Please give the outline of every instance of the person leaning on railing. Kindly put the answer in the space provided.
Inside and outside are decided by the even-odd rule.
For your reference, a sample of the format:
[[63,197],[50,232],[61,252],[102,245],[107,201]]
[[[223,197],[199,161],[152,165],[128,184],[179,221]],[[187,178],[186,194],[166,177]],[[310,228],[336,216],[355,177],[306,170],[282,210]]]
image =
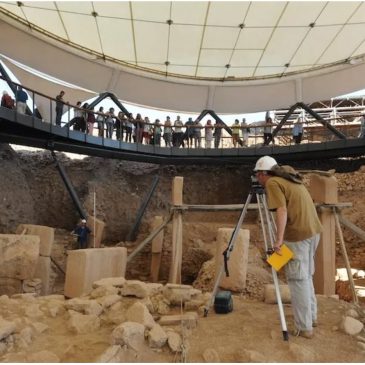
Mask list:
[[231,128],[232,130],[232,142],[234,147],[236,147],[239,140],[239,136],[240,130],[239,120],[237,119],[235,119],[234,123]]
[[248,142],[249,138],[250,129],[247,125],[246,120],[247,119],[243,118],[241,124],[241,130],[243,142],[243,146],[246,147],[248,146]]
[[115,124],[114,124],[116,132],[116,139],[119,140],[123,140],[123,112],[120,111],[117,116],[115,120]]
[[173,146],[176,147],[180,147],[183,143],[183,135],[184,133],[182,127],[183,127],[183,123],[181,120],[179,115],[178,114],[177,118],[174,123],[173,142]]
[[201,131],[203,127],[200,121],[198,120],[197,120],[194,125],[194,135],[193,133],[194,139],[194,147],[196,148],[200,148],[201,146]]
[[151,138],[151,126],[152,128],[150,121],[148,117],[145,117],[144,120],[143,128],[143,132],[142,136],[145,144],[150,144]]
[[300,144],[302,139],[303,133],[303,124],[300,118],[299,117],[293,126],[293,128],[292,133],[295,144]]
[[56,97],[56,109],[55,107],[56,115],[56,119],[55,123],[60,126],[61,124],[61,120],[63,112],[63,108],[65,103],[63,99],[63,97],[65,94],[66,93],[62,90]]
[[9,95],[7,91],[6,92],[4,89],[3,94],[1,101],[1,106],[10,109],[14,109],[15,107],[15,102],[13,98]]
[[105,121],[106,125],[106,137],[108,138],[112,138],[113,134],[114,124],[114,117],[115,119],[114,112],[114,108],[110,107],[112,108],[110,108]]
[[94,108],[90,108],[87,114],[87,134],[92,135],[93,135],[94,125],[94,124],[96,121],[94,113]]
[[159,119],[156,119],[153,131],[153,137],[154,145],[160,146],[161,144],[161,140],[162,130],[161,123]]
[[105,107],[101,106],[98,111],[98,113],[102,113],[100,114],[98,114],[96,118],[98,130],[98,136],[100,137],[104,137],[104,130],[105,116],[103,115],[102,114],[104,114],[104,108]]
[[211,148],[212,144],[213,136],[213,127],[211,121],[212,120],[208,120],[205,127],[205,147],[207,148]]
[[193,138],[194,134],[194,130],[193,125],[194,127],[194,122],[190,116],[185,124],[186,128],[186,130],[184,134],[184,139],[187,141],[188,147],[192,147]]
[[273,145],[274,143],[274,139],[272,134],[273,128],[273,124],[271,116],[270,118],[269,116],[266,120],[264,128],[264,143],[265,145],[269,143],[271,138]]
[[132,113],[130,113],[126,119],[125,123],[125,129],[126,133],[125,140],[126,142],[130,142],[131,144],[132,140],[133,122],[134,118]]
[[214,126],[214,134],[213,132],[214,140],[214,146],[215,148],[219,148],[220,143],[221,139],[223,125],[222,124],[220,121],[216,121],[215,125]]
[[17,91],[16,94],[16,106],[17,112],[24,114],[25,114],[26,110],[26,103],[28,99],[28,96],[21,86],[19,86]]
[[164,132],[163,136],[165,143],[166,147],[172,147],[172,128],[171,121],[169,116],[167,116],[166,119],[164,126]]

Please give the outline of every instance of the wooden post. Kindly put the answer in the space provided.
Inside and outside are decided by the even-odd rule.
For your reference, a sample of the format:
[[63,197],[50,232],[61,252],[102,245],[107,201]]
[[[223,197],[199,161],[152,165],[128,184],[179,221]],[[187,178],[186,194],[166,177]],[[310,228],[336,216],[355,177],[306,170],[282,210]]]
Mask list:
[[334,215],[339,238],[340,242],[340,246],[342,254],[345,264],[348,276],[350,286],[352,293],[353,298],[353,302],[358,305],[358,300],[352,275],[351,268],[346,248],[344,239],[337,212],[336,213],[336,209],[334,206],[333,211]]
[[[336,272],[335,263],[335,249],[336,245],[335,236],[335,226],[336,228],[335,218],[331,208],[320,208],[318,216],[319,215],[323,228],[318,248],[316,253],[315,262],[314,287],[317,294],[335,295],[335,276]],[[315,203],[334,204],[338,203],[337,181],[335,177],[320,176],[314,173],[310,178],[310,193]]]
[[[152,247],[151,268],[151,272],[150,276],[151,282],[158,282],[158,281],[161,259],[162,246],[163,246],[164,231],[162,230],[152,241]],[[158,227],[162,225],[163,221],[163,217],[161,216],[155,216],[152,225],[152,231],[156,229]]]
[[91,231],[92,231],[88,238],[88,243],[87,247],[90,248],[100,248],[101,246],[101,242],[105,224],[104,222],[98,219],[93,216],[89,216],[87,219],[87,224]]
[[[169,283],[181,283],[181,273],[182,251],[182,214],[181,210],[174,210],[173,216],[172,237],[172,258],[169,277]],[[172,206],[181,206],[183,203],[183,177],[175,177],[173,181],[172,190]]]

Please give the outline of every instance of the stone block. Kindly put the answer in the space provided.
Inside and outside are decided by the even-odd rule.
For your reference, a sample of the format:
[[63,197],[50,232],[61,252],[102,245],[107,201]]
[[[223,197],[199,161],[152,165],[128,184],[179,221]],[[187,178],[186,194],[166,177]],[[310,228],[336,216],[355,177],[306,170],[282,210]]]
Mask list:
[[359,334],[363,330],[364,326],[364,324],[358,320],[354,318],[347,316],[345,317],[344,317],[342,322],[342,326],[345,332],[346,333],[352,336],[355,336]]
[[330,177],[313,174],[310,177],[309,191],[312,198],[316,203],[334,204],[338,203],[338,188],[337,179],[333,176]]
[[151,329],[155,324],[155,322],[152,316],[149,312],[146,306],[140,302],[136,302],[129,308],[126,314],[127,320],[131,322],[134,322],[139,323],[145,326],[146,328]]
[[131,348],[137,348],[144,344],[144,334],[145,328],[142,324],[133,322],[124,322],[113,330],[112,335],[112,344],[126,345]]
[[51,265],[51,258],[46,256],[39,256],[34,275],[33,277],[35,278],[39,278],[41,280],[42,284],[41,291],[41,295],[47,295],[51,293],[52,292],[52,288],[50,288]]
[[88,239],[88,247],[93,248],[100,248],[101,246],[102,237],[105,226],[104,222],[90,215],[87,219],[87,225],[90,229],[92,231]]
[[335,218],[332,211],[329,209],[320,209],[319,214],[318,215],[323,227],[315,257],[315,271],[313,281],[316,294],[323,294],[328,296],[335,294],[336,285],[334,280],[336,273],[336,228]]
[[27,279],[22,282],[22,289],[23,293],[35,293],[38,297],[41,293],[42,287],[42,283],[41,279],[35,278],[33,279]]
[[99,363],[119,363],[123,357],[123,350],[121,346],[117,345],[114,345],[109,347],[97,358],[96,362]]
[[104,286],[113,286],[119,288],[123,287],[126,281],[127,280],[123,277],[112,277],[110,278],[104,278],[97,281],[93,283],[93,288],[96,288]]
[[23,280],[32,278],[34,273],[39,254],[40,240],[39,236],[27,235],[0,234],[0,277],[4,277]]
[[139,298],[144,298],[149,295],[149,289],[146,283],[143,282],[138,280],[127,280],[121,290],[121,295],[124,296],[133,296]]
[[6,295],[11,296],[15,294],[22,293],[22,280],[10,278],[0,278],[0,295]]
[[[157,282],[158,280],[160,268],[162,254],[161,253],[163,245],[164,235],[164,230],[160,230],[162,231],[152,240],[151,249],[152,253],[151,260],[151,281],[153,282]],[[161,216],[155,216],[152,223],[151,231],[155,230],[158,227],[162,225],[163,221],[163,217]]]
[[40,240],[40,245],[39,254],[42,256],[47,256],[47,257],[51,256],[51,253],[54,240],[54,228],[45,226],[38,225],[24,224],[20,224],[16,230],[16,234],[21,234],[25,229],[25,235],[32,235],[39,236]]
[[182,325],[187,327],[188,328],[195,328],[197,324],[198,316],[199,315],[195,312],[185,312],[187,313],[176,315],[167,315],[163,316],[160,318],[159,323],[161,326],[178,325]]
[[108,308],[106,312],[101,315],[102,320],[109,324],[118,325],[126,321],[126,309],[122,302],[118,300],[118,302],[113,304],[112,306]]
[[[264,288],[264,297],[265,303],[270,304],[277,304],[276,292],[274,284],[266,284]],[[282,303],[291,303],[291,299],[290,292],[288,285],[279,285],[279,287]]]
[[168,340],[168,345],[172,352],[182,352],[182,340],[181,336],[177,333],[173,331],[169,331],[167,332]]
[[[230,255],[228,263],[229,277],[223,276],[219,286],[224,289],[240,292],[246,288],[246,282],[248,262],[249,240],[249,230],[244,229],[240,229],[235,242],[233,250]],[[229,228],[220,228],[218,231],[215,261],[216,263],[216,276],[224,263],[222,254],[227,247],[232,235],[233,229]]]
[[168,338],[166,333],[159,324],[155,324],[150,331],[148,335],[149,346],[153,348],[159,348],[163,347],[166,343]]
[[151,296],[155,295],[162,292],[163,288],[163,285],[158,283],[146,283],[148,292],[148,295]]
[[0,340],[2,340],[9,336],[10,335],[15,332],[16,328],[16,324],[13,322],[8,321],[4,319],[0,318]]
[[164,287],[163,292],[163,294],[169,302],[173,305],[179,305],[191,300],[191,290],[193,289],[191,286],[187,285],[172,284],[168,284]]
[[99,248],[68,251],[64,295],[71,298],[88,294],[93,288],[93,283],[103,278],[120,277],[124,277],[125,275],[127,258],[127,249],[124,247],[114,247],[110,248]]
[[179,176],[178,177],[174,177],[172,187],[172,204],[175,205],[182,205],[183,203],[183,186],[184,178]]
[[111,286],[102,286],[92,290],[90,294],[90,297],[95,299],[96,298],[104,297],[110,295],[118,294],[119,293],[119,289],[117,287]]
[[115,295],[108,295],[97,299],[97,302],[102,306],[103,310],[104,310],[110,307],[121,300],[122,299],[119,295]]
[[99,329],[100,327],[100,320],[97,316],[92,314],[90,315],[86,315],[70,310],[69,312],[70,316],[69,323],[68,321],[68,326],[69,330],[75,333],[80,334],[85,334],[93,332]]
[[100,304],[95,300],[91,300],[79,298],[74,298],[65,302],[65,308],[74,311],[86,314],[98,316],[102,313],[102,308]]

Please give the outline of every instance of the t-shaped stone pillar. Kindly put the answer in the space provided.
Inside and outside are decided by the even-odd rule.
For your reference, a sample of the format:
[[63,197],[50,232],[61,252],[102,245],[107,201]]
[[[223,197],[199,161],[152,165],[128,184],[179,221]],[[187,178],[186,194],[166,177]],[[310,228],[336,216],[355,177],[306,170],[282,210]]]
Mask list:
[[[331,208],[321,207],[318,212],[318,215],[323,227],[319,244],[316,254],[315,261],[314,287],[317,294],[331,295],[335,294],[335,226],[335,219]],[[310,178],[310,193],[315,203],[332,204],[338,204],[338,196],[337,179],[333,176],[321,176],[313,173]]]

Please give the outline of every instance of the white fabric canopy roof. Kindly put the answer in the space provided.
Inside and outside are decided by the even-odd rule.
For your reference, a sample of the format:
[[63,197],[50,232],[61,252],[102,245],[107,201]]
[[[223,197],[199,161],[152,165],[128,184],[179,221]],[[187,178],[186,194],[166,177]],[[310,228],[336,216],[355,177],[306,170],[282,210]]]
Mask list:
[[255,111],[288,106],[297,101],[309,102],[342,94],[363,88],[365,41],[365,3],[348,1],[330,2],[303,1],[287,2],[276,1],[270,2],[183,2],[108,2],[104,1],[96,2],[22,2],[0,2],[0,28],[0,51],[7,56],[64,80],[97,92],[109,90],[125,101],[149,106],[196,112],[208,107],[222,113]]

